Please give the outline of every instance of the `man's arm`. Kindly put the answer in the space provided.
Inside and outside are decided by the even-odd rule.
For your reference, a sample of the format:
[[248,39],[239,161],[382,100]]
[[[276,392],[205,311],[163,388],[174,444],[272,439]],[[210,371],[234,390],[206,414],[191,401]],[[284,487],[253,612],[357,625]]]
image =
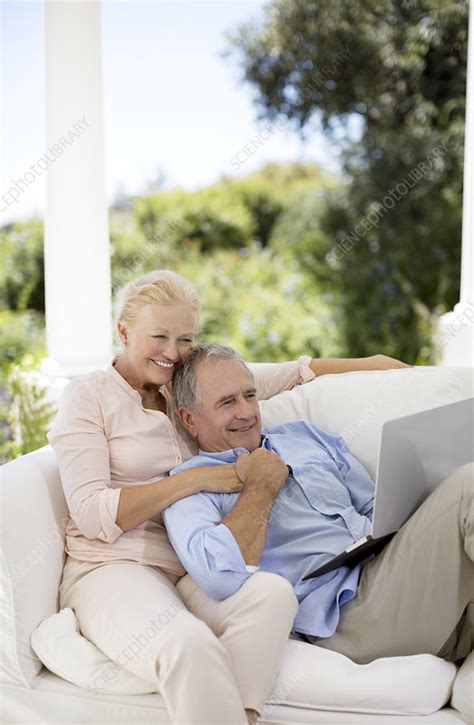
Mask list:
[[221,522],[222,512],[218,503],[218,494],[199,493],[179,500],[163,512],[163,518],[170,541],[184,568],[207,594],[216,599],[224,599],[236,592],[251,574],[247,569],[239,547],[230,530]]
[[234,593],[250,575],[246,565],[258,565],[264,548],[272,502],[288,476],[288,468],[277,455],[263,449],[258,449],[252,453],[240,455],[236,464],[237,472],[244,484],[244,489],[232,510],[224,518],[214,495],[201,493],[181,499],[164,511],[163,517],[171,543],[183,565],[204,591],[214,598],[223,599]]
[[247,565],[258,566],[264,549],[273,500],[288,477],[288,469],[282,460],[275,454],[260,447],[250,454],[242,454],[236,461],[236,471],[244,486],[243,491],[233,509],[221,521],[229,528],[238,544],[243,557]]

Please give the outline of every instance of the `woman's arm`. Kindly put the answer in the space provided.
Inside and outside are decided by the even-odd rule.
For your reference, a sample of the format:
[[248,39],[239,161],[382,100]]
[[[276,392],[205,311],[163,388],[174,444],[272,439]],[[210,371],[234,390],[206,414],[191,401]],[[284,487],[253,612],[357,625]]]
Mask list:
[[56,455],[69,513],[78,530],[88,539],[112,543],[125,531],[136,527],[148,520],[178,499],[191,495],[203,489],[226,492],[241,490],[242,485],[235,472],[234,466],[216,466],[211,468],[190,470],[176,475],[171,479],[167,477],[128,488],[113,487],[111,483],[108,442],[105,434],[102,414],[96,397],[85,382],[78,379],[71,382],[66,388],[59,406],[58,413],[48,437]]
[[259,400],[266,400],[284,391],[290,390],[296,386],[313,380],[315,376],[364,370],[382,370],[396,368],[411,367],[393,358],[383,355],[376,355],[364,358],[328,358],[312,359],[308,356],[304,355],[297,360],[283,363],[248,363],[248,367],[253,375],[257,389],[257,396]]
[[298,360],[281,363],[249,363],[247,364],[253,376],[257,390],[257,396],[259,400],[266,400],[284,391],[290,390],[297,385],[308,382],[314,379],[315,375],[310,366],[311,361],[311,357],[303,355]]
[[354,358],[326,358],[312,359],[309,366],[316,376],[328,374],[346,373],[346,372],[370,370],[382,370],[412,367],[398,360],[382,354],[378,354],[370,357]]
[[242,490],[242,484],[236,473],[234,465],[219,465],[200,468],[192,468],[144,485],[122,489],[117,514],[116,523],[124,532],[137,527],[179,500],[205,490],[225,493],[236,492]]
[[112,543],[123,533],[116,524],[116,515],[121,489],[111,487],[110,480],[109,448],[104,431],[101,413],[96,397],[89,388],[88,381],[77,378],[68,384],[59,403],[57,414],[48,436],[49,441],[55,452],[64,493],[70,517],[81,534],[88,539]]

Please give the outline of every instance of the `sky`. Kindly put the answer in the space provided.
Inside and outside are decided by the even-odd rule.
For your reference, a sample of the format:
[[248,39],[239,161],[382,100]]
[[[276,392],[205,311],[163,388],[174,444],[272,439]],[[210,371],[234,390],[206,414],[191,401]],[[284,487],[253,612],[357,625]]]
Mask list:
[[[324,135],[316,131],[304,143],[287,123],[276,129],[254,155],[241,164],[235,159],[238,152],[261,132],[265,122],[259,121],[251,87],[242,83],[237,62],[222,58],[222,52],[228,45],[224,34],[242,22],[261,17],[265,0],[239,2],[224,0],[206,2],[195,0],[164,2],[160,0],[102,0],[101,6],[106,172],[108,198],[110,203],[119,193],[136,194],[145,190],[149,182],[163,173],[167,189],[177,185],[190,190],[214,182],[221,175],[243,175],[258,168],[268,161],[315,161],[332,174],[340,171],[337,152]],[[43,58],[43,1],[1,0],[1,129],[2,143],[0,196],[46,152],[45,108]],[[26,218],[34,214],[42,215],[44,210],[45,174],[37,178],[3,216],[3,222]],[[355,136],[358,130],[354,124],[352,131]]]

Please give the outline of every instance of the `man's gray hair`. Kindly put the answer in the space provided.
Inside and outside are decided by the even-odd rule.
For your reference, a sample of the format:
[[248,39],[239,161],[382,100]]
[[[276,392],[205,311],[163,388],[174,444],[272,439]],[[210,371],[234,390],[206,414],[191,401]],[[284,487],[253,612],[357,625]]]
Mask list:
[[198,388],[196,374],[198,366],[202,363],[208,360],[236,360],[242,363],[247,369],[253,380],[252,374],[244,362],[232,348],[216,344],[208,343],[202,343],[193,347],[184,360],[179,363],[174,370],[172,380],[172,389],[174,401],[177,411],[181,408],[187,408],[199,412],[201,401],[201,394]]

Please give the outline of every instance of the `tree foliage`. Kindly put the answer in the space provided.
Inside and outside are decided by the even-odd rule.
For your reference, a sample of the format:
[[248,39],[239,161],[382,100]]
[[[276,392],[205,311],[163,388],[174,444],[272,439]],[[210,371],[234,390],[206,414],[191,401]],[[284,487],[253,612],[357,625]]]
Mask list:
[[8,414],[8,419],[11,429],[11,440],[6,439],[4,431],[0,431],[0,458],[17,457],[40,448],[48,443],[46,435],[50,427],[57,408],[48,398],[46,390],[39,380],[39,375],[36,369],[37,361],[31,356],[25,356],[21,363],[12,365],[8,377],[8,386],[13,402]]
[[304,351],[315,356],[342,355],[338,325],[337,310],[329,305],[329,298],[320,293],[318,283],[304,274],[295,260],[282,255],[276,245],[271,249],[266,247],[294,200],[309,193],[322,195],[322,189],[336,187],[336,181],[322,175],[318,168],[309,164],[268,164],[259,171],[239,179],[225,177],[211,187],[213,196],[221,195],[221,209],[225,210],[225,200],[231,199],[233,208],[239,205],[245,208],[250,220],[243,243],[239,239],[233,245],[215,244],[210,236],[200,240],[189,238],[186,211],[189,196],[195,204],[196,192],[165,192],[137,199],[132,214],[115,213],[111,214],[112,250],[112,278],[114,290],[118,290],[124,283],[153,269],[166,267],[181,273],[196,285],[202,302],[203,318],[202,334],[204,339],[233,345],[249,360],[283,360],[296,357]]
[[[467,1],[420,0],[274,0],[266,6],[261,24],[245,25],[233,34],[231,47],[239,59],[245,80],[253,86],[262,117],[284,117],[307,135],[315,125],[321,124],[332,142],[355,114],[362,122],[361,139],[344,146],[344,168],[348,181],[347,187],[327,196],[327,210],[314,226],[309,218],[291,248],[301,253],[307,270],[339,295],[348,353],[367,354],[382,350],[414,362],[431,361],[430,335],[432,322],[438,312],[453,306],[458,299],[461,235],[461,198],[468,10]],[[376,223],[364,225],[364,232],[350,248],[346,240],[354,237],[354,230],[375,210],[383,209]],[[389,207],[383,202],[390,193],[397,202]],[[416,181],[415,170],[422,173]]]
[[329,183],[316,165],[296,163],[284,165],[269,163],[259,171],[239,179],[224,177],[207,187],[190,192],[180,189],[145,195],[135,200],[134,215],[140,232],[147,241],[159,241],[165,236],[177,247],[195,247],[205,254],[219,249],[239,249],[256,240],[264,247],[267,243],[273,226],[288,200],[288,194],[295,194],[309,183],[314,182],[324,185]]
[[43,313],[45,308],[44,289],[43,227],[43,223],[37,218],[30,221],[14,223],[0,229],[0,309],[7,309],[19,311],[32,310]]
[[286,259],[271,250],[252,247],[239,251],[218,251],[205,258],[191,254],[172,267],[195,283],[202,303],[202,339],[234,346],[244,358],[254,361],[282,361],[296,358],[305,353],[317,357],[337,356],[341,353],[336,310],[330,306],[313,281],[309,281],[302,273],[295,260]]

